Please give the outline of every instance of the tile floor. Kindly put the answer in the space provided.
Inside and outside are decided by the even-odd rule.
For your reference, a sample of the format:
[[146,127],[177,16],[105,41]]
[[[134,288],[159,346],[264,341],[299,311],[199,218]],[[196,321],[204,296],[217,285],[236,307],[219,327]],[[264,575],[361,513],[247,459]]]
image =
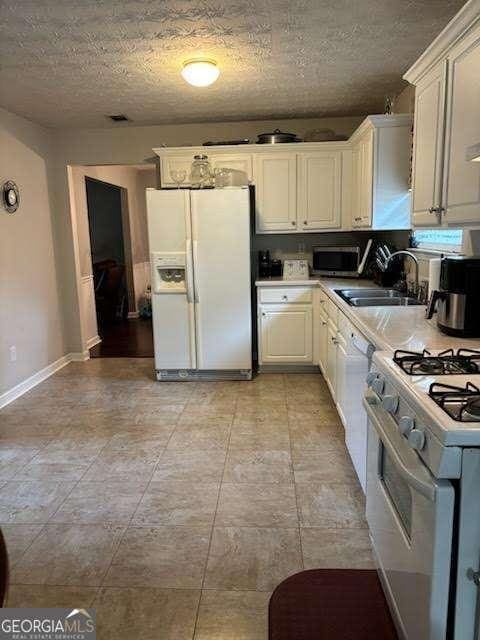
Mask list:
[[12,566],[8,606],[96,606],[100,640],[154,639],[171,640],[262,640],[266,638],[266,614],[270,593],[284,578],[305,568],[328,567],[371,568],[372,564],[361,493],[342,441],[342,427],[321,375],[262,374],[251,382],[157,383],[152,378],[153,361],[146,359],[98,359],[72,364],[0,412],[0,525],[6,537]]

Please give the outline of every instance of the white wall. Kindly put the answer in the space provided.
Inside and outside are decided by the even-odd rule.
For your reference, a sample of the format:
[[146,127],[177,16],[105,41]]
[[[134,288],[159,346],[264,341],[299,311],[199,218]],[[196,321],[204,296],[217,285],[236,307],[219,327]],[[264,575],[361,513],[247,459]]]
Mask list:
[[[0,395],[66,354],[62,322],[62,306],[58,287],[53,235],[51,191],[49,187],[51,151],[51,137],[48,131],[24,119],[0,109],[0,184],[9,179],[16,182],[20,190],[20,208],[15,214],[9,215],[0,207]],[[9,350],[12,345],[17,347],[17,362],[10,363]]]

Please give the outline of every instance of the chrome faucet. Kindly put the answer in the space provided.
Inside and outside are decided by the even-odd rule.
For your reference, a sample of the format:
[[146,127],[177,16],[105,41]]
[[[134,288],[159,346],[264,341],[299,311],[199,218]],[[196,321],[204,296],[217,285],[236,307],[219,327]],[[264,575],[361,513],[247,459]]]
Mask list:
[[392,259],[397,256],[402,255],[410,257],[413,261],[415,266],[415,284],[414,295],[418,297],[419,291],[419,265],[417,257],[411,252],[406,250],[402,250],[391,253],[387,246],[385,244],[381,249],[380,253],[383,259],[377,259],[377,263],[380,268],[384,271],[387,269]]

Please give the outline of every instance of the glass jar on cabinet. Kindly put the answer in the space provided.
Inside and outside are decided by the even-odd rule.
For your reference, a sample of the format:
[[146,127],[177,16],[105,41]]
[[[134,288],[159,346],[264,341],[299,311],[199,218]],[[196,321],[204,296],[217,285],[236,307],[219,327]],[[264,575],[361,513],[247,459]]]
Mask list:
[[195,155],[192,163],[190,177],[191,188],[203,188],[212,186],[213,182],[213,176],[211,166],[207,155]]

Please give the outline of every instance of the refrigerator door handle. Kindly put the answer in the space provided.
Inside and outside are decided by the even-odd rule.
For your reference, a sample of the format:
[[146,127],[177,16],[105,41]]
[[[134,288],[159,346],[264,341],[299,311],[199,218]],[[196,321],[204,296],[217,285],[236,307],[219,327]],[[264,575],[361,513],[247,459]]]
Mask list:
[[194,273],[194,301],[199,304],[199,298],[198,285],[197,281],[195,277],[195,270],[199,268],[198,255],[198,244],[197,240],[193,240],[193,251]]
[[192,258],[192,243],[190,239],[186,239],[186,286],[187,302],[191,303],[194,302],[194,278]]

